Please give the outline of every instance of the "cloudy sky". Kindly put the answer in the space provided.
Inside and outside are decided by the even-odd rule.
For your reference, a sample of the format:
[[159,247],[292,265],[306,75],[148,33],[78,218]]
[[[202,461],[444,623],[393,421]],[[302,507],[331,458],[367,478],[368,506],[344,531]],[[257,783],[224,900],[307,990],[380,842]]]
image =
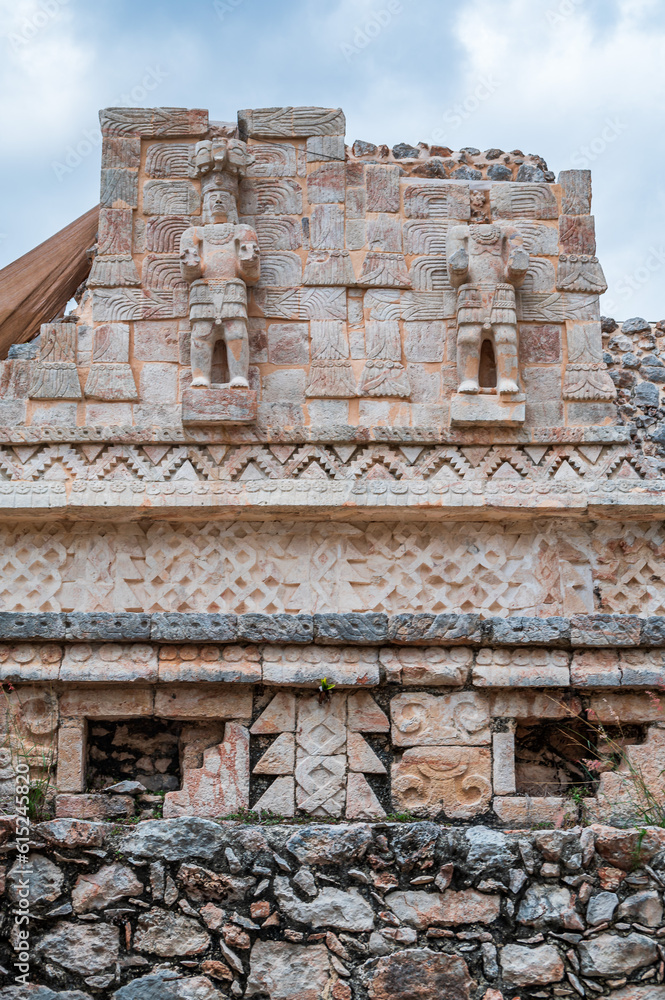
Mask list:
[[213,119],[232,120],[238,108],[293,104],[343,106],[347,116],[347,142],[359,138],[383,143],[435,141],[457,148],[471,146],[540,153],[555,172],[570,167],[592,168],[599,254],[610,285],[602,311],[621,319],[637,314],[655,320],[665,317],[664,163],[665,159],[665,3],[653,0],[251,0],[0,0],[0,267],[22,254],[97,203],[99,164],[98,108],[116,105],[209,107]]

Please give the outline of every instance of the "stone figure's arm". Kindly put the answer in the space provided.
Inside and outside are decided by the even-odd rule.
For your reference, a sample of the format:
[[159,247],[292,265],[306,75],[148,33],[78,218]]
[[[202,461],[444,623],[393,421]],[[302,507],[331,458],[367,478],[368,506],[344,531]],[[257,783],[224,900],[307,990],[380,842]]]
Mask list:
[[237,246],[237,261],[238,275],[249,285],[255,284],[260,278],[260,254],[257,235],[249,226],[241,226],[238,231]]
[[200,239],[197,227],[190,227],[182,233],[180,241],[180,253],[181,273],[186,280],[191,281],[201,277],[202,275],[202,262],[199,250],[200,244]]
[[467,226],[455,226],[449,231],[448,246],[448,271],[452,286],[457,287],[465,282],[468,278],[469,260],[468,252],[466,248]]
[[515,286],[521,285],[528,269],[530,260],[529,253],[522,247],[516,247],[511,252],[508,259],[507,268],[507,281]]

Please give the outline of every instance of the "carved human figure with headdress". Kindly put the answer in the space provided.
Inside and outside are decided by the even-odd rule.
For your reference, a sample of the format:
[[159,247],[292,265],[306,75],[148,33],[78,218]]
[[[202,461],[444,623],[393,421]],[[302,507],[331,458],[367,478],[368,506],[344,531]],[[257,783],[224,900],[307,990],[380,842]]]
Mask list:
[[225,342],[230,388],[248,388],[249,350],[247,320],[247,286],[257,282],[260,274],[258,237],[249,225],[239,224],[237,211],[238,179],[249,159],[245,144],[239,140],[221,139],[199,143],[196,148],[194,174],[202,177],[203,225],[190,227],[182,233],[180,244],[180,258],[183,277],[190,283],[189,310],[191,329],[192,386],[211,386],[214,346],[220,339]]
[[482,344],[486,340],[490,342],[496,363],[497,377],[496,387],[499,394],[518,393],[517,328],[515,290],[523,281],[529,265],[529,253],[518,244],[519,235],[513,226],[493,223],[453,226],[450,231],[448,241],[448,269],[451,282],[457,289],[457,364],[460,393],[478,393],[480,389],[479,375]]

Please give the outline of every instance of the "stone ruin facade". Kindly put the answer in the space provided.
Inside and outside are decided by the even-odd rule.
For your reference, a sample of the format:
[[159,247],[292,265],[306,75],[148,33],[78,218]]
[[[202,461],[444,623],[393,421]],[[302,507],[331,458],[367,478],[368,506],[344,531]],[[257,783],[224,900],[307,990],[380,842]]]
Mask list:
[[664,1000],[665,785],[665,580],[663,569],[665,323],[600,318],[599,296],[607,287],[596,252],[589,171],[565,170],[556,179],[539,157],[501,151],[345,142],[345,117],[339,109],[279,108],[240,111],[237,123],[215,122],[202,110],[125,108],[102,111],[102,182],[97,245],[75,312],[43,324],[38,339],[12,346],[0,370],[0,667],[5,703],[0,769],[2,868],[9,905],[21,898],[13,819],[17,760],[27,762],[38,798],[31,834],[32,986],[14,985],[11,905],[4,912],[1,1000],[222,1000],[400,1000],[454,996],[456,1000],[612,996],[613,1000]]

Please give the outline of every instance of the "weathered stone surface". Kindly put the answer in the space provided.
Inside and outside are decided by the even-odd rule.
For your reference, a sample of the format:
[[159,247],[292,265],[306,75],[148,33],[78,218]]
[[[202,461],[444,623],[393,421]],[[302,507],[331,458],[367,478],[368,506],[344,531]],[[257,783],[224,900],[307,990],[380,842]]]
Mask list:
[[515,944],[509,944],[500,949],[500,961],[504,980],[517,986],[543,985],[560,981],[564,975],[564,964],[557,949],[549,945],[543,945],[533,948]]
[[620,870],[627,872],[632,871],[635,865],[635,860],[639,855],[640,863],[650,863],[657,853],[665,849],[665,831],[658,828],[648,827],[645,834],[635,829],[620,830],[610,826],[594,826],[596,850],[607,863]]
[[391,700],[392,738],[393,744],[398,747],[405,746],[449,745],[459,746],[488,744],[490,740],[489,719],[489,703],[482,695],[471,692],[458,693],[447,695],[433,695],[415,692],[411,694],[400,694]]
[[139,917],[134,942],[137,950],[155,954],[164,957],[197,955],[206,950],[210,942],[210,937],[200,926],[198,922],[189,917],[155,908]]
[[642,934],[632,933],[625,937],[610,933],[602,933],[591,939],[579,943],[578,950],[582,974],[592,977],[628,974],[657,960],[659,955],[655,942],[650,938]]
[[576,646],[634,646],[640,643],[640,635],[641,621],[639,617],[631,615],[600,615],[573,616],[570,621],[571,635],[571,645]]
[[480,615],[468,614],[459,615],[422,613],[394,615],[390,617],[388,636],[391,642],[400,643],[428,644],[437,642],[455,644],[480,643],[483,633]]
[[245,995],[267,997],[271,1000],[320,1000],[324,995],[330,979],[328,952],[324,944],[301,945],[278,941],[257,941],[252,950],[250,960],[250,972]]
[[178,880],[182,885],[190,898],[197,901],[210,900],[233,902],[239,902],[243,900],[246,891],[255,885],[255,878],[251,876],[230,875],[223,873],[216,873],[208,869],[192,864],[183,864],[178,872]]
[[61,794],[56,797],[56,819],[68,818],[93,821],[103,821],[129,817],[134,814],[135,803],[131,796],[108,796],[100,794]]
[[369,612],[361,614],[317,614],[313,615],[315,641],[322,643],[336,643],[357,642],[375,644],[387,641],[388,635],[388,617],[383,614]]
[[560,646],[564,647],[568,646],[570,639],[570,624],[568,619],[561,617],[539,618],[530,618],[515,616],[507,618],[492,618],[484,622],[484,629],[488,630],[490,641],[497,644],[516,645],[523,643],[534,645]]
[[586,912],[586,919],[588,924],[592,926],[608,921],[612,920],[615,911],[619,902],[618,896],[614,892],[602,891],[591,898],[588,904]]
[[232,642],[237,640],[237,616],[233,614],[185,614],[172,612],[168,613],[156,612],[151,617],[151,629],[150,636],[153,641],[182,642],[202,641],[223,642]]
[[450,890],[442,894],[422,891],[412,891],[389,893],[386,897],[386,903],[399,919],[410,926],[422,930],[433,925],[454,925],[470,923],[490,924],[497,919],[500,909],[500,897],[469,889],[456,892]]
[[183,769],[182,790],[166,793],[164,805],[164,818],[174,818],[180,816],[193,816],[214,817],[226,815],[249,807],[249,734],[246,728],[235,723],[226,723],[224,742],[204,750],[202,767]]
[[556,886],[539,885],[528,888],[520,904],[517,914],[517,919],[519,923],[538,928],[551,927],[560,927],[570,930],[583,930],[584,926],[579,916],[575,911],[570,891],[566,888]]
[[38,938],[35,943],[35,955],[42,960],[83,976],[89,976],[111,970],[119,957],[119,928],[107,924],[87,925],[78,925],[60,920],[52,929]]
[[238,638],[254,642],[295,643],[308,643],[313,641],[313,625],[312,616],[306,615],[295,615],[277,614],[273,615],[253,614],[238,615]]
[[434,997],[445,997],[451,1000],[468,1000],[472,983],[465,960],[458,956],[434,952],[427,949],[402,950],[391,955],[366,963],[361,970],[362,979],[367,985],[370,1000],[430,1000]]
[[17,639],[64,639],[66,628],[66,615],[50,612],[28,615],[20,613],[3,611],[0,615],[0,639],[4,640]]
[[464,840],[469,844],[466,856],[466,863],[472,871],[478,872],[490,868],[502,868],[509,867],[515,856],[515,849],[504,833],[482,825],[474,825],[465,831]]
[[374,916],[372,908],[356,888],[346,891],[326,887],[320,890],[315,899],[309,902],[302,902],[290,886],[288,878],[279,875],[274,881],[274,891],[281,910],[291,919],[299,923],[311,926],[316,929],[326,926],[360,932],[372,930],[374,926]]
[[72,819],[57,819],[37,824],[33,829],[35,836],[46,841],[50,845],[62,848],[87,848],[100,847],[104,840],[105,833],[109,828],[104,824]]
[[152,616],[140,613],[122,612],[113,614],[106,612],[89,613],[83,612],[71,612],[66,615],[65,638],[72,640],[97,641],[107,642],[118,641],[137,641],[151,639]]
[[[215,988],[207,976],[189,976],[179,971],[167,969],[134,980],[114,993],[113,1000],[224,1000],[225,995]],[[206,963],[202,963],[201,970],[208,972],[203,967]],[[211,963],[220,965],[223,963]]]
[[357,824],[330,826],[322,824],[314,824],[297,831],[286,841],[286,848],[303,864],[321,864],[344,865],[362,858],[370,845],[372,837],[370,827],[365,824]]
[[48,858],[40,854],[30,854],[28,868],[19,862],[14,863],[7,876],[7,890],[9,898],[13,903],[19,902],[20,898],[24,898],[22,890],[19,896],[19,889],[23,890],[24,884],[28,884],[28,899],[31,907],[40,906],[54,901],[60,896],[64,883],[64,876],[61,870]]
[[392,765],[392,800],[397,811],[410,811],[417,815],[436,816],[443,812],[450,818],[469,818],[482,812],[488,807],[491,795],[491,753],[488,747],[451,746],[441,747],[429,746],[411,748],[404,752],[400,762]]
[[211,858],[224,846],[224,833],[219,825],[210,820],[196,817],[187,817],[167,820],[151,820],[140,823],[121,837],[119,846],[124,855],[153,860],[157,858],[167,861],[185,860],[192,857]]
[[661,923],[663,915],[663,905],[658,892],[654,890],[650,890],[636,893],[626,898],[619,907],[617,915],[618,919],[637,922],[648,927],[658,927]]
[[87,913],[97,910],[101,910],[130,896],[138,896],[142,894],[144,887],[129,867],[121,864],[113,864],[104,867],[94,874],[83,874],[79,876],[72,890],[72,902],[75,913]]

